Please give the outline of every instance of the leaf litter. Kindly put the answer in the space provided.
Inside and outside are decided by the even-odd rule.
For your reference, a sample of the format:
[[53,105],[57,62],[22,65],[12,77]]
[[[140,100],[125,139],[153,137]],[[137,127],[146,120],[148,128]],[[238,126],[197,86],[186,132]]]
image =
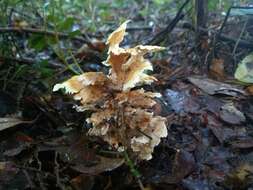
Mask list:
[[[41,189],[53,186],[57,188],[80,189],[136,189],[137,185],[136,180],[124,163],[124,158],[122,152],[128,150],[134,163],[141,176],[139,177],[147,189],[184,189],[188,190],[205,189],[250,189],[253,183],[252,176],[252,126],[253,116],[252,101],[250,95],[250,87],[245,90],[244,86],[225,81],[226,77],[225,59],[218,58],[211,61],[211,74],[215,79],[199,75],[183,65],[176,67],[170,65],[173,61],[164,61],[162,67],[159,61],[148,60],[146,53],[159,51],[165,49],[157,46],[146,46],[138,45],[132,48],[124,48],[120,46],[125,34],[128,20],[117,29],[108,37],[107,44],[109,48],[107,53],[108,59],[102,63],[109,68],[107,73],[100,69],[86,72],[54,86],[54,92],[61,89],[72,98],[55,93],[45,98],[49,102],[31,97],[27,104],[29,108],[24,110],[24,118],[19,119],[2,116],[9,121],[2,125],[1,138],[0,188],[6,189],[12,188],[8,183],[14,181],[13,187],[22,186],[29,188],[34,187],[34,182]],[[251,70],[242,65],[235,77],[244,82],[250,79]],[[24,121],[30,121],[37,116],[39,117],[27,127],[13,127],[19,124],[22,125]],[[153,70],[156,78],[148,74]],[[56,112],[64,115],[63,119]],[[56,123],[61,120],[61,127]],[[78,113],[72,109],[73,104]]]

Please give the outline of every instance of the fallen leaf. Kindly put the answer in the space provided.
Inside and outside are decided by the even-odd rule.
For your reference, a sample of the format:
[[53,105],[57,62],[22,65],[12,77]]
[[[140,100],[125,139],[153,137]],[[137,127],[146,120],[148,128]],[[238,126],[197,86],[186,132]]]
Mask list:
[[166,101],[176,113],[196,113],[200,111],[200,106],[195,97],[191,96],[190,96],[186,93],[182,91],[183,92],[175,91],[170,89],[166,89],[164,95],[164,97]]
[[211,63],[210,69],[211,73],[211,74],[218,78],[224,78],[224,60],[222,59],[213,59]]
[[253,95],[253,85],[252,85],[250,86],[249,86],[246,88],[247,92],[251,95]]
[[10,118],[6,117],[4,118],[0,118],[0,131],[13,127],[14,127],[20,124],[25,123],[30,123],[29,121],[25,121],[21,120],[18,118]]
[[30,143],[34,141],[34,139],[27,135],[23,133],[18,133],[16,136],[16,140],[19,142],[25,142]]
[[192,154],[188,152],[183,150],[180,150],[176,153],[174,162],[172,171],[172,175],[174,175],[178,181],[182,180],[185,176],[189,175],[190,173],[194,171],[196,165],[195,164],[195,160]]
[[75,170],[84,174],[96,175],[103,172],[108,171],[110,171],[120,166],[124,163],[124,159],[122,158],[112,158],[101,156],[96,154],[94,149],[88,148],[88,147],[84,145],[87,144],[88,140],[87,141],[87,136],[83,136],[80,138],[75,142],[73,142],[72,146],[68,148],[66,147],[57,150],[60,154],[61,159],[70,164],[71,164],[71,168]]
[[194,178],[194,180],[192,177],[188,177],[190,178],[184,179],[182,180],[182,184],[183,188],[187,189],[188,190],[207,190],[216,189],[215,187],[211,187],[211,185],[207,180],[203,179],[198,179]]
[[228,143],[232,146],[232,148],[243,149],[253,148],[253,138],[240,138],[235,140],[234,140]]
[[5,156],[12,157],[17,155],[21,153],[22,151],[28,149],[26,148],[30,148],[29,147],[28,143],[27,145],[23,144],[24,145],[18,145],[20,146],[4,151],[3,154]]
[[212,115],[207,115],[207,127],[211,130],[214,135],[218,140],[221,143],[223,143],[224,140],[226,140],[225,133],[224,135],[224,130],[221,123],[217,118]]
[[246,93],[243,89],[242,87],[237,86],[224,83],[209,79],[204,77],[196,76],[194,77],[188,77],[188,80],[196,86],[205,92],[210,95],[221,94],[227,95],[230,96],[234,96],[236,97],[240,95],[246,95]]
[[231,171],[230,172],[224,182],[225,186],[225,187],[229,187],[229,189],[250,189],[251,186],[252,188],[253,181],[252,176],[253,170],[253,166],[252,162],[245,162],[247,163],[242,163],[233,170]]
[[246,119],[243,113],[236,108],[233,103],[227,103],[221,107],[220,116],[221,119],[226,122],[230,124],[239,124],[243,122],[245,122]]
[[235,75],[234,75],[237,80],[247,83],[253,83],[253,53],[250,54],[243,59],[239,64],[236,70]]
[[103,172],[110,171],[111,171],[119,167],[124,163],[124,159],[116,158],[109,158],[100,156],[98,157],[97,158],[97,164],[91,165],[92,166],[87,166],[84,164],[80,164],[82,163],[76,164],[77,165],[70,167],[73,168],[75,170],[85,174],[96,175]]
[[193,172],[196,166],[195,161],[195,160],[192,154],[184,150],[178,150],[176,153],[174,161],[172,170],[172,174],[167,176],[162,176],[161,178],[161,182],[170,184],[179,183],[181,180],[192,172]]

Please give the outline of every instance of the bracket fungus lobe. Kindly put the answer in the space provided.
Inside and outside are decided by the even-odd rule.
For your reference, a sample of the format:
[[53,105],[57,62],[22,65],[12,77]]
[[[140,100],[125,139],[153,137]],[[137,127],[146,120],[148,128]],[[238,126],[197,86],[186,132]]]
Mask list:
[[108,76],[101,72],[88,72],[80,75],[74,76],[68,80],[60,84],[56,84],[53,89],[54,92],[64,87],[66,93],[72,94],[75,100],[79,100],[82,106],[78,106],[78,111],[89,110],[93,111],[87,122],[94,126],[90,129],[87,134],[100,137],[112,147],[118,151],[123,151],[127,150],[133,152],[140,160],[148,160],[152,158],[152,153],[154,149],[160,142],[161,138],[167,136],[166,118],[159,116],[155,116],[152,111],[152,107],[156,104],[155,97],[162,96],[158,93],[148,92],[143,89],[134,89],[132,88],[146,84],[150,84],[157,79],[145,73],[147,71],[153,69],[151,62],[143,57],[150,52],[156,52],[164,49],[163,47],[155,46],[147,46],[139,45],[133,48],[124,48],[120,47],[126,31],[126,26],[129,21],[126,21],[108,37],[107,44],[109,45],[108,54],[108,59],[103,63],[111,68]]

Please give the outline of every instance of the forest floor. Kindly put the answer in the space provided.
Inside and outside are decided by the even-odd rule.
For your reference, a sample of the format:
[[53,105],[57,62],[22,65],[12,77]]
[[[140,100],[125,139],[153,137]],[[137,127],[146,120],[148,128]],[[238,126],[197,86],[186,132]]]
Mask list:
[[[182,13],[176,9],[175,14],[166,16],[154,11],[154,19],[149,21],[150,17],[143,14],[134,14],[135,10],[131,9],[131,21],[127,28],[128,35],[121,45],[126,47],[142,44],[165,46],[165,51],[147,56],[154,66],[153,75],[158,79],[149,87],[144,86],[145,89],[161,93],[162,97],[157,100],[158,104],[154,112],[167,118],[168,136],[156,147],[151,160],[126,163],[124,158],[108,148],[107,144],[100,139],[86,135],[88,127],[85,121],[89,113],[77,112],[72,107],[77,103],[69,97],[59,92],[53,94],[52,87],[57,84],[82,71],[99,71],[107,73],[109,69],[101,63],[106,59],[106,38],[120,23],[109,23],[97,28],[96,32],[85,31],[68,33],[42,30],[38,20],[33,20],[15,12],[15,17],[9,16],[12,24],[7,27],[0,27],[1,44],[0,65],[1,86],[0,95],[0,189],[7,190],[49,189],[72,190],[118,190],[122,189],[169,190],[253,190],[253,86],[236,80],[234,76],[237,65],[253,50],[253,15],[229,15],[228,18],[217,13],[209,13],[207,26],[196,31],[189,17],[186,7],[182,7]],[[113,11],[114,18],[118,15],[128,18],[129,10],[122,9]],[[251,59],[248,66],[252,76],[253,59]],[[66,28],[70,19],[61,26]],[[141,174],[135,177],[135,172]]]

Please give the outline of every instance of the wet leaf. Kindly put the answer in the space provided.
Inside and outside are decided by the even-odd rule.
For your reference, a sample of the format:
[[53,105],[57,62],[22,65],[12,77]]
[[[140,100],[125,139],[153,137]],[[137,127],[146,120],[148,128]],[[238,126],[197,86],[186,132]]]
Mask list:
[[207,180],[193,179],[190,177],[188,178],[183,180],[182,184],[184,188],[187,188],[187,190],[210,190],[214,189],[208,182]]
[[25,123],[29,123],[29,122],[21,120],[22,119],[16,118],[10,118],[6,117],[4,118],[0,118],[0,131],[13,127],[14,127],[20,124]]
[[236,108],[233,103],[228,103],[224,105],[221,108],[220,115],[221,119],[228,123],[233,124],[239,124],[243,122],[245,122],[246,119],[243,113]]
[[176,153],[174,161],[171,175],[161,177],[161,182],[171,184],[180,182],[181,180],[192,172],[193,172],[196,166],[195,164],[195,160],[192,154],[184,150],[178,150]]
[[18,147],[14,148],[4,151],[3,155],[6,156],[12,157],[17,155],[21,153],[21,152],[29,147],[29,145],[25,145],[24,144],[20,145]]
[[84,174],[86,174],[95,175],[106,171],[110,171],[120,166],[124,163],[124,159],[122,158],[111,158],[98,155],[95,152],[95,150],[87,147],[88,140],[86,136],[83,136],[80,138],[69,147],[65,147],[58,149],[61,159],[71,164],[71,168],[75,170]]
[[230,189],[236,189],[240,190],[247,189],[250,187],[252,187],[253,181],[252,175],[253,173],[253,164],[249,162],[243,163],[242,163],[238,166],[232,171],[228,174],[227,178],[224,182],[225,186],[229,188]]
[[198,103],[196,98],[192,96],[189,96],[186,92],[182,91],[183,92],[175,91],[170,89],[166,89],[164,95],[166,101],[176,113],[197,113],[201,111],[201,109],[199,103]]
[[228,84],[220,82],[205,78],[205,77],[196,76],[194,77],[188,77],[189,81],[205,92],[210,95],[218,94],[222,94],[230,96],[237,96],[243,94],[241,95],[246,95],[245,91],[240,87],[233,85]]
[[247,92],[251,95],[253,95],[253,85],[252,85],[250,86],[249,86],[246,88]]
[[253,138],[241,138],[234,140],[228,143],[234,148],[240,149],[244,149],[253,148]]
[[239,64],[236,70],[235,75],[234,75],[237,80],[247,83],[253,83],[253,53],[250,54],[243,59]]
[[119,167],[124,163],[124,159],[112,158],[108,158],[100,156],[98,157],[97,158],[97,164],[95,164],[92,166],[87,166],[84,164],[82,164],[80,163],[74,166],[72,166],[73,170],[74,168],[75,170],[85,174],[97,175],[97,174],[108,171],[111,171]]

